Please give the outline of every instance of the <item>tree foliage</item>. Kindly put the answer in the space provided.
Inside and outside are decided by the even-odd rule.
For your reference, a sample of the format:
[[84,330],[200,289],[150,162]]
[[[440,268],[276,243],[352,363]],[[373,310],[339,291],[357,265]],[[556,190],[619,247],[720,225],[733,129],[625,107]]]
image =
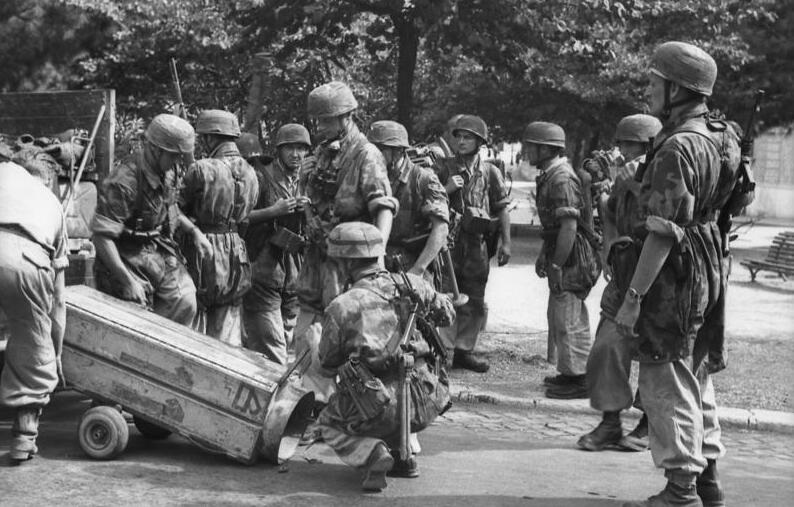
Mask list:
[[[7,71],[0,81],[3,90],[66,86],[116,88],[120,108],[148,117],[174,102],[168,63],[174,57],[179,63],[184,97],[192,113],[206,106],[243,111],[252,73],[264,70],[267,80],[265,115],[268,130],[286,121],[305,122],[305,97],[313,87],[332,78],[349,82],[361,104],[360,121],[394,117],[407,125],[417,141],[431,137],[453,113],[465,112],[482,115],[497,140],[517,140],[527,122],[540,119],[560,122],[584,150],[609,141],[618,118],[643,108],[648,56],[657,44],[666,40],[684,40],[698,44],[715,57],[721,72],[711,104],[740,122],[746,118],[754,88],[764,87],[770,100],[761,118],[770,125],[793,120],[794,44],[789,35],[794,27],[794,0],[623,0],[319,0],[59,0],[9,0],[0,9],[0,49]],[[264,51],[273,56],[267,69],[252,69],[253,55]]]

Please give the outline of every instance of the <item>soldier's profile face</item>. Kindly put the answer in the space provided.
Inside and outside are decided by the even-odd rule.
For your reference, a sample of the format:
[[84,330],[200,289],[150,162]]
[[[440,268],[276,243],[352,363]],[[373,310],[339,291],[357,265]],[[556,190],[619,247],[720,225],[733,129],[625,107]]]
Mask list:
[[457,146],[458,152],[464,155],[468,155],[476,152],[479,148],[479,139],[471,133],[459,129],[455,134],[455,138],[457,142]]
[[316,130],[317,137],[321,140],[332,140],[336,138],[342,128],[342,122],[340,117],[319,117],[316,121]]
[[645,92],[649,102],[649,112],[650,114],[658,117],[664,110],[664,86],[665,80],[656,74],[649,74],[649,82]]

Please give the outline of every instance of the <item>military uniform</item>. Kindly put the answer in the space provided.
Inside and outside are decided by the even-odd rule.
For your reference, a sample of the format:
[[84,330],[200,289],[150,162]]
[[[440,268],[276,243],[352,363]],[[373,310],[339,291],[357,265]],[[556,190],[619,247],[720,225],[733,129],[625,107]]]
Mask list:
[[[278,229],[285,227],[295,234],[301,234],[303,218],[296,213],[264,223],[251,225],[246,232],[246,242],[253,267],[252,286],[243,300],[246,335],[246,347],[264,354],[273,361],[280,364],[286,364],[287,350],[298,313],[298,299],[295,291],[298,274],[301,268],[303,256],[300,250],[288,251],[269,242]],[[277,159],[256,171],[259,184],[259,199],[254,209],[264,209],[272,206],[281,199],[298,197],[297,174],[293,178]]]
[[[709,343],[701,343],[723,333],[724,322],[715,321],[714,316],[720,315],[727,283],[727,265],[722,256],[722,241],[715,219],[733,189],[740,155],[737,139],[731,130],[721,133],[709,131],[704,116],[708,111],[705,104],[695,104],[682,109],[667,121],[655,145],[656,151],[642,177],[639,202],[641,216],[646,217],[646,230],[673,239],[674,245],[661,271],[644,297],[636,329],[638,333],[635,356],[640,363],[639,388],[650,423],[651,450],[656,465],[670,471],[699,473],[706,467],[706,460],[716,459],[723,454],[713,388],[709,373],[722,368],[724,364],[703,364],[712,344],[722,346],[722,339]],[[721,357],[721,352],[710,356]]]
[[538,214],[543,230],[544,241],[541,255],[545,257],[547,267],[552,265],[561,219],[572,218],[577,220],[577,231],[572,251],[562,268],[562,284],[558,292],[551,286],[547,311],[550,338],[556,345],[558,357],[557,368],[562,375],[571,377],[584,375],[592,340],[587,309],[584,300],[597,280],[600,270],[594,249],[589,240],[587,230],[592,231],[592,215],[583,196],[580,180],[565,157],[559,157],[537,177],[536,196]]
[[[179,213],[177,206],[177,169],[172,167],[161,175],[145,159],[142,152],[135,155],[136,164],[121,164],[103,181],[92,226],[93,233],[113,239],[123,262],[127,269],[144,284],[147,290],[148,307],[160,315],[187,326],[193,325],[196,314],[196,289],[172,235],[176,227]],[[98,256],[95,263],[97,289],[122,299],[131,299],[121,281],[115,279]]]
[[[376,448],[384,443],[392,449],[398,447],[400,423],[397,400],[398,379],[395,357],[390,355],[386,347],[393,335],[404,332],[405,321],[395,307],[395,300],[400,297],[397,285],[391,275],[377,267],[356,275],[357,280],[348,291],[337,297],[327,308],[319,348],[319,355],[322,366],[330,374],[344,365],[350,356],[354,356],[382,382],[389,399],[378,416],[367,418],[360,413],[353,399],[354,394],[340,384],[319,417],[318,422],[324,440],[347,465],[364,468]],[[412,412],[437,414],[443,407],[443,399],[447,399],[447,387],[431,372],[423,359],[417,359],[413,375],[429,389],[427,393],[429,406],[415,406]],[[435,292],[431,285],[418,276],[408,274],[411,284],[426,308],[434,313],[444,324],[454,318],[454,310],[448,298]]]
[[[297,356],[307,348],[312,349],[312,363],[304,377],[304,385],[314,392],[318,401],[325,401],[334,387],[331,382],[321,376],[316,352],[320,337],[323,310],[341,292],[345,281],[341,279],[338,261],[325,255],[325,236],[337,223],[353,221],[371,222],[373,217],[381,208],[397,212],[398,204],[392,195],[382,155],[376,147],[370,143],[355,125],[351,124],[349,131],[339,142],[321,146],[317,152],[317,167],[300,175],[299,191],[310,198],[316,217],[321,222],[322,234],[310,234],[311,238],[306,248],[296,287],[300,308],[295,330]],[[329,188],[324,188],[317,179],[324,172],[336,175]]]
[[[460,292],[465,294],[470,298],[466,304],[457,309],[457,318],[450,328],[441,331],[449,336],[449,341],[455,343],[455,348],[462,351],[472,351],[476,344],[479,333],[484,329],[487,318],[487,306],[485,302],[485,289],[489,275],[490,259],[485,234],[465,230],[462,223],[453,225],[451,233],[454,238],[454,245],[451,252],[454,270]],[[454,176],[463,176],[464,186],[449,196],[449,206],[452,213],[460,222],[466,207],[476,208],[491,216],[497,216],[510,202],[508,191],[501,173],[494,165],[483,161],[477,156],[471,168],[467,168],[461,156],[437,161],[436,170],[440,181],[443,186]]]
[[[404,156],[398,175],[391,183],[392,194],[399,201],[399,211],[394,218],[387,248],[387,255],[400,254],[404,259],[404,266],[406,270],[414,264],[424,248],[424,241],[415,246],[405,241],[429,232],[431,225],[430,219],[434,218],[449,224],[449,211],[446,192],[434,172],[416,165]],[[427,270],[427,280],[432,282],[434,270]]]
[[192,218],[213,246],[213,259],[204,259],[192,242],[185,245],[185,253],[188,260],[188,268],[197,288],[197,300],[200,306],[201,331],[231,345],[240,346],[242,333],[240,307],[243,295],[251,286],[251,269],[245,244],[237,231],[238,225],[247,217],[257,200],[259,189],[253,169],[242,157],[233,141],[227,141],[219,144],[207,158],[198,161],[189,168],[184,178],[179,200],[180,206],[188,217]]

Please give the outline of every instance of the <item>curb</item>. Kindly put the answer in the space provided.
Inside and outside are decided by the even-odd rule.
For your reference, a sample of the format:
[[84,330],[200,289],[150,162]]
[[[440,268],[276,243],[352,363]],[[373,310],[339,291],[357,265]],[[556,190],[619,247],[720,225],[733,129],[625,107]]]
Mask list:
[[[482,404],[499,405],[526,409],[577,414],[596,415],[600,413],[591,408],[587,399],[565,400],[550,399],[538,396],[525,398],[506,396],[486,391],[475,391],[469,388],[452,386],[449,391],[453,401],[470,404]],[[794,434],[794,413],[756,409],[743,409],[727,407],[718,407],[718,412],[720,427],[727,428]],[[632,407],[628,413],[639,418],[640,411]]]

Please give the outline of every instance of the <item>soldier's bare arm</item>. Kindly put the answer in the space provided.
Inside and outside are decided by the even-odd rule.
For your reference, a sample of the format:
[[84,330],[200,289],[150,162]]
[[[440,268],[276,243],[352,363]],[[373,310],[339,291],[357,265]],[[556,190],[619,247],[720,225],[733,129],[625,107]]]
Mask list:
[[421,275],[438,255],[442,248],[446,245],[449,228],[446,222],[437,217],[431,216],[429,219],[431,223],[431,229],[426,243],[422,251],[414,264],[409,271],[414,274]]

